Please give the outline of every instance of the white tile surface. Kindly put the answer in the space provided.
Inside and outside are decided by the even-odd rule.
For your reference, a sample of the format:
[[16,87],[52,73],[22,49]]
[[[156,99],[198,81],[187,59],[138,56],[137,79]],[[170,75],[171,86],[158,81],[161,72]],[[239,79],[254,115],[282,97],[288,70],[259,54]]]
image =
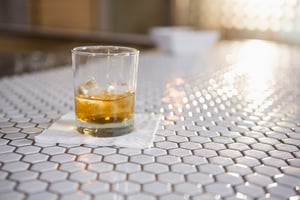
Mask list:
[[[300,111],[299,103],[300,49],[286,45],[270,45],[271,50],[277,55],[270,60],[277,64],[269,68],[261,67],[267,73],[254,73],[256,81],[252,81],[251,75],[237,69],[240,53],[252,42],[221,42],[206,57],[176,57],[157,52],[141,52],[136,104],[136,111],[160,113],[163,117],[152,148],[141,150],[134,149],[81,145],[50,145],[33,142],[33,137],[41,132],[62,115],[74,109],[71,66],[33,73],[1,78],[0,83],[0,130],[0,180],[2,193],[0,199],[73,199],[155,200],[180,199],[202,200],[209,199],[222,199],[226,200],[241,199],[296,199],[299,192],[300,166],[299,129]],[[255,83],[259,83],[259,87],[255,89],[251,88]],[[250,58],[259,64],[262,60]],[[258,98],[251,98],[252,94],[258,94]]]

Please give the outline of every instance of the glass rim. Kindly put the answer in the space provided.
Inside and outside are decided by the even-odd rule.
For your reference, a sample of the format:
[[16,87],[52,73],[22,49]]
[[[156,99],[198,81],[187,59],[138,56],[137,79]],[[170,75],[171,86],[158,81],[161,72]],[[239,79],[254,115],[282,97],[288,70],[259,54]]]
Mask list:
[[[122,46],[104,45],[92,45],[88,46],[81,46],[75,47],[70,51],[74,54],[79,55],[83,55],[98,56],[96,55],[103,56],[112,56],[125,55],[123,56],[130,55],[135,55],[139,53],[139,50],[131,47]],[[96,50],[106,50],[104,49],[110,50],[108,49],[115,50],[114,52],[113,52],[107,51],[109,52],[101,52]],[[120,51],[116,51],[117,50],[122,50]]]

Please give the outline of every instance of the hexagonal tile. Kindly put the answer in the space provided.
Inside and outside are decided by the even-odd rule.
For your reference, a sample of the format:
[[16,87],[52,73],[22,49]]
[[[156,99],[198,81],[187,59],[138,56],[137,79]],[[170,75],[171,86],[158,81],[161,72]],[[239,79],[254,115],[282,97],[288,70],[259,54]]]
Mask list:
[[214,164],[208,163],[210,164],[206,164],[198,166],[200,171],[201,172],[214,175],[220,174],[225,172],[224,168],[222,166]]
[[[228,130],[233,131],[243,133],[250,131],[250,129],[248,127],[244,126],[232,126],[228,128],[230,129]],[[251,141],[249,140],[245,140],[244,138],[244,141],[248,143],[249,142]]]
[[87,154],[91,152],[91,148],[80,146],[78,147],[74,147],[69,149],[68,152],[68,153],[72,154],[77,155]]
[[300,179],[296,177],[288,175],[281,174],[276,176],[275,177],[276,182],[282,185],[284,185],[291,188],[297,188],[295,187],[300,186]]
[[258,185],[263,187],[268,185],[272,183],[273,183],[272,179],[264,175],[258,174],[259,173],[256,173],[248,175],[244,178],[247,180],[247,181],[253,184]]
[[25,198],[25,194],[15,191],[8,191],[10,192],[1,193],[1,198],[6,200],[7,199],[21,200]]
[[228,137],[223,137],[222,136],[218,137],[212,138],[213,142],[214,142],[222,144],[227,144],[234,143],[234,140],[232,138]]
[[93,152],[94,153],[105,156],[106,155],[110,155],[116,153],[116,149],[111,147],[101,147],[94,149]]
[[[0,122],[0,125],[1,131],[6,132],[1,129],[3,128],[12,127],[16,124],[15,123],[6,121],[2,122]],[[8,118],[7,120],[9,120]]]
[[[300,137],[298,132],[292,132],[287,134],[289,135],[288,136],[293,139],[297,139],[298,139],[299,141]],[[300,132],[300,131],[299,130],[299,132]],[[296,140],[296,141],[297,141],[298,140]]]
[[193,165],[188,164],[184,163],[177,163],[179,164],[175,164],[171,166],[171,171],[177,172],[178,173],[187,174],[192,173],[197,171],[195,166]]
[[234,192],[230,185],[229,184],[219,183],[213,183],[211,184],[205,186],[205,187],[207,191],[214,194],[219,195],[222,197],[224,197],[232,195]]
[[170,155],[164,155],[166,156],[161,156],[157,158],[157,162],[165,164],[171,164],[169,165],[181,162],[179,157]]
[[25,182],[24,182],[20,184],[19,183],[18,190],[28,193],[35,193],[40,192],[45,190],[48,184],[39,180],[33,180]]
[[154,162],[154,158],[153,156],[141,154],[142,155],[138,155],[132,156],[130,157],[130,161],[138,164],[146,164]]
[[300,169],[300,157],[298,158],[296,158],[288,159],[288,163],[292,166],[299,167]]
[[108,163],[115,164],[123,163],[128,161],[128,156],[117,154],[113,155],[109,155],[105,156],[103,160]]
[[254,167],[255,172],[266,175],[267,176],[271,177],[282,173],[275,167],[264,165],[259,165],[261,166]]
[[179,146],[184,149],[193,150],[199,149],[202,148],[202,145],[196,142],[182,142],[184,143],[180,143]]
[[125,182],[118,183],[113,185],[113,190],[119,193],[129,195],[137,192],[140,191],[141,186],[139,184],[127,181],[123,181]]
[[263,136],[265,135],[261,132],[255,131],[250,131],[252,132],[248,132],[244,133],[245,136],[258,139],[259,138],[265,137]]
[[285,166],[287,167],[282,167],[281,169],[284,173],[289,175],[296,176],[299,178],[300,178],[300,168],[291,166]]
[[226,166],[227,171],[230,172],[240,174],[241,176],[253,173],[252,171],[248,166],[240,164],[233,164],[235,165]]
[[5,192],[13,190],[14,186],[15,188],[16,183],[15,181],[7,180],[0,180],[0,189],[1,193],[5,193]]
[[243,156],[241,152],[236,150],[228,149],[224,149],[226,150],[220,150],[218,153],[222,156],[232,158],[238,158]]
[[120,194],[112,193],[105,193],[103,194],[99,194],[95,195],[95,200],[107,200],[105,199],[109,200],[111,199],[114,200],[122,200],[126,199]]
[[86,153],[88,154],[83,154],[78,156],[78,161],[86,163],[95,163],[101,161],[102,157],[102,156],[96,154],[90,153]]
[[167,151],[166,150],[154,147],[150,148],[144,150],[144,154],[147,155],[158,156],[167,155]]
[[41,199],[54,200],[58,199],[58,195],[45,191],[42,191],[42,192],[30,194],[27,199],[30,200],[37,200]]
[[0,139],[0,145],[6,145],[9,141],[9,140],[1,138]]
[[38,163],[37,163],[32,166],[31,169],[32,170],[40,172],[50,171],[52,170],[56,170],[58,168],[58,164],[56,163],[51,162],[47,161],[42,162]]
[[16,152],[20,153],[21,154],[26,155],[30,154],[37,153],[41,150],[41,148],[36,146],[25,146],[17,148]]
[[205,194],[195,195],[193,198],[193,200],[210,200],[219,198],[219,196],[218,195],[214,195],[209,193],[203,193]]
[[21,159],[24,161],[31,163],[36,163],[46,161],[49,157],[50,156],[43,154],[39,153],[35,153],[33,154],[26,155]]
[[25,171],[16,172],[10,175],[10,179],[15,180],[21,182],[26,181],[33,180],[37,179],[38,175],[39,175],[38,172],[35,172],[27,170]]
[[88,194],[87,194],[80,192],[76,192],[72,193],[63,195],[61,199],[64,200],[91,200],[91,196]]
[[293,145],[298,146],[299,142],[300,144],[300,139],[288,138],[284,139],[282,139],[283,143]]
[[296,123],[295,123],[291,121],[292,122],[286,121],[279,121],[281,122],[276,122],[277,125],[282,127],[289,128],[293,128],[297,126]]
[[6,134],[4,138],[14,140],[12,139],[24,138],[26,135],[22,133],[17,133],[21,130],[20,128],[12,127],[7,127],[5,128],[1,128],[1,132],[5,133]]
[[257,143],[249,145],[254,149],[256,150],[260,150],[266,152],[273,150],[274,150],[274,147],[272,145],[263,143]]
[[207,149],[198,149],[200,150],[195,150],[194,153],[195,155],[205,157],[203,158],[207,158],[217,156],[217,155],[216,151]]
[[234,164],[233,160],[230,158],[222,156],[217,156],[213,157],[207,159],[211,162],[209,163],[220,165],[225,166],[229,165]]
[[52,191],[60,194],[65,194],[75,192],[78,188],[78,183],[73,182],[66,180],[60,182],[56,182],[52,184],[51,184],[49,188],[51,192]]
[[100,162],[102,163],[97,163],[89,164],[88,166],[88,170],[93,171],[100,173],[112,171],[114,166],[113,165],[113,164],[106,163],[104,162]]
[[252,184],[245,184],[237,186],[236,187],[236,191],[239,193],[246,195],[246,197],[251,198],[257,198],[262,196],[266,193],[264,191],[260,186],[256,186]]
[[65,172],[60,171],[56,170],[57,171],[51,171],[45,172],[41,174],[40,179],[45,180],[43,181],[51,182],[49,183],[60,181],[66,179],[66,178],[68,174]]
[[70,175],[70,180],[75,180],[73,181],[83,183],[91,181],[96,180],[97,176],[97,174],[96,173],[84,170],[76,172],[75,172]]
[[285,160],[280,159],[271,157],[266,158],[262,159],[262,161],[265,165],[272,166],[279,168],[282,167],[287,166],[287,162],[286,164]]
[[244,143],[248,145],[253,144],[258,142],[253,138],[251,137],[242,136],[240,137],[235,138],[236,141],[240,143]]
[[238,174],[234,173],[228,173],[224,174],[220,174],[216,176],[216,179],[221,182],[226,184],[235,185],[233,186],[241,184],[244,182],[242,177]]
[[140,171],[142,172],[137,172],[129,175],[129,180],[131,180],[138,183],[143,184],[151,182],[155,180],[155,176],[153,174],[146,172],[144,172]]
[[200,185],[196,184],[186,183],[182,183],[175,185],[175,187],[176,192],[178,192],[184,194],[186,196],[192,195],[190,196],[196,195],[202,193],[202,189]]
[[47,147],[43,148],[41,152],[45,154],[51,155],[55,155],[64,153],[66,150],[66,148],[55,146],[49,146],[51,147]]
[[16,161],[21,160],[19,159],[23,156],[17,153],[11,152],[10,152],[5,154],[0,154],[0,161],[4,163]]
[[85,183],[82,184],[81,189],[86,192],[93,194],[98,194],[102,193],[106,191],[109,191],[109,185],[110,184],[106,183],[100,181],[94,180],[96,181],[89,181]]
[[[282,143],[278,140],[273,138],[267,137],[261,137],[263,138],[258,138],[258,141],[262,144],[267,144],[272,145],[278,144]],[[273,147],[272,150],[274,149]],[[262,150],[264,150],[263,148]]]
[[211,143],[207,143],[203,144],[204,148],[213,150],[217,151],[219,150],[226,149],[225,145],[220,143],[210,142]]
[[203,157],[199,156],[196,156],[192,155],[193,156],[187,156],[182,158],[185,164],[186,163],[196,165],[200,165],[206,163],[207,163],[207,159]]
[[217,131],[201,131],[200,135],[199,136],[205,137],[212,138],[220,136],[220,133]]
[[128,173],[133,173],[141,170],[141,166],[137,164],[133,163],[129,163],[129,162],[127,163],[123,163],[119,164],[116,166],[116,170],[121,172]]
[[241,136],[241,133],[233,131],[227,130],[221,130],[219,131],[221,136],[223,137],[236,138]]
[[288,188],[288,187],[276,184],[273,185],[269,187],[268,186],[268,191],[272,194],[284,199],[288,199],[294,196],[295,197],[296,197],[295,199],[299,197],[298,195],[300,194],[296,194],[296,193],[292,188]]
[[12,146],[6,145],[1,145],[0,148],[0,154],[2,154],[12,152],[17,148]]
[[166,165],[158,163],[149,163],[151,164],[147,164],[144,166],[144,170],[150,172],[157,174],[167,172],[169,169],[170,168]]
[[171,190],[171,189],[170,185],[166,183],[154,182],[153,183],[149,183],[144,185],[144,191],[149,193],[152,194],[161,196],[162,195],[169,193]]
[[36,133],[40,133],[44,130],[43,129],[36,127],[33,127],[29,128],[24,128],[22,129],[22,133],[32,134]]
[[275,146],[277,150],[285,151],[288,152],[292,152],[299,151],[299,150],[296,146],[287,144],[283,144],[284,143],[280,144],[276,144]]
[[31,145],[33,144],[33,140],[29,139],[16,139],[12,140],[9,144],[12,146],[20,147],[25,146]]
[[180,157],[184,157],[190,155],[192,155],[192,152],[190,150],[179,148],[175,149],[173,149],[169,150],[169,155],[172,155]]
[[242,157],[238,158],[235,159],[238,164],[242,164],[250,167],[254,167],[259,165],[261,164],[259,160],[258,159],[247,156]]
[[189,138],[191,142],[195,142],[201,144],[208,143],[206,142],[211,142],[211,139],[206,137],[198,136],[192,136],[194,137],[189,137]]
[[59,168],[60,168],[60,170],[72,173],[74,172],[83,170],[86,166],[86,164],[78,162],[72,161],[71,162],[63,163],[61,164]]
[[268,157],[268,156],[265,152],[253,149],[249,150],[244,151],[244,154],[247,156],[252,157],[258,159],[260,159]]
[[182,142],[186,142],[187,140],[187,138],[183,136],[173,135],[172,136],[168,136],[167,139],[168,141],[178,143]]
[[188,180],[193,183],[204,185],[206,185],[214,182],[214,179],[212,175],[211,174],[199,173],[191,173],[193,174],[188,174],[187,176],[187,180]]
[[285,133],[289,132],[292,130],[290,128],[281,126],[272,126],[274,127],[269,127],[274,131]]
[[164,149],[173,149],[178,147],[177,143],[173,142],[163,141],[162,142],[158,142],[156,143],[156,147]]
[[126,179],[126,174],[125,174],[121,172],[113,171],[108,171],[110,172],[105,172],[101,174],[100,175],[99,179],[110,183],[116,183],[121,181],[125,181]]
[[53,155],[50,159],[51,161],[59,163],[64,163],[69,162],[75,160],[75,156],[74,155],[66,154],[60,154],[58,155]]
[[2,170],[4,170],[12,173],[26,170],[29,168],[29,164],[21,161],[17,161],[13,162],[5,163],[2,168]]
[[287,134],[275,131],[269,131],[265,133],[269,138],[272,138],[280,140],[284,139],[288,137]]
[[167,173],[160,174],[158,175],[158,179],[163,182],[172,184],[176,184],[179,183],[184,182],[184,176],[181,174],[176,173],[172,172],[165,172]]

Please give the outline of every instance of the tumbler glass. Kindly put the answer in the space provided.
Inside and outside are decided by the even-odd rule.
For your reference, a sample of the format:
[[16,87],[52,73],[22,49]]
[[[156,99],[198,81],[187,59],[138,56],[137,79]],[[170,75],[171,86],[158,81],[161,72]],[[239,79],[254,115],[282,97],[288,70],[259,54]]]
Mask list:
[[77,129],[81,134],[100,137],[110,137],[123,135],[129,133],[133,130],[134,126],[135,101],[136,93],[137,76],[139,51],[135,48],[116,46],[83,46],[72,49],[73,76],[74,84],[75,112]]

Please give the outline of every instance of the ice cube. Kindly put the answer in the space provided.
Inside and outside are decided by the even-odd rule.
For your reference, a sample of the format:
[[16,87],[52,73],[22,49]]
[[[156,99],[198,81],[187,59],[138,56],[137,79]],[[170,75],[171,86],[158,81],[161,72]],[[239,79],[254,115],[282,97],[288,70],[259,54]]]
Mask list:
[[112,83],[109,84],[111,85],[108,85],[106,90],[108,94],[122,94],[128,92],[129,89],[127,83],[122,82],[120,83],[116,82],[112,82]]
[[114,85],[109,85],[107,89],[107,92],[110,93],[114,93],[116,89]]
[[79,86],[79,94],[90,96],[92,96],[97,95],[101,93],[101,89],[98,85],[95,79],[92,76],[92,78],[85,82]]
[[119,82],[116,88],[116,92],[119,93],[124,93],[128,92],[129,88],[128,84],[124,82],[121,82],[120,84]]

